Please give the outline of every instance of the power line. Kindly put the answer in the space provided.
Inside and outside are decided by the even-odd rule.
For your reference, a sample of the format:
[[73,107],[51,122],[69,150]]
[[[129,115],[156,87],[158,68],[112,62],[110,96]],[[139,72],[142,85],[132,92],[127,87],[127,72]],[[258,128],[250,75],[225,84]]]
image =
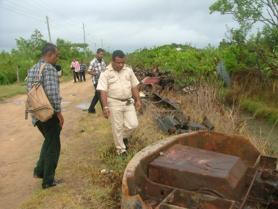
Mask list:
[[[9,2],[5,1],[3,5],[6,10],[11,13],[26,17],[33,20],[34,21],[42,23],[45,23],[44,19],[38,16],[34,15],[34,14],[39,12],[40,14],[43,10],[43,12],[49,14],[53,14],[51,24],[52,28],[55,28],[55,31],[59,31],[63,29],[65,31],[69,31],[65,29],[72,28],[74,28],[73,33],[81,33],[76,30],[76,26],[79,25],[82,27],[80,22],[77,22],[76,19],[69,19],[69,18],[65,16],[60,14],[60,16],[64,17],[64,20],[60,20],[58,21],[52,20],[58,15],[54,13],[53,10],[40,1],[33,2],[32,4],[28,1],[26,1],[24,5],[21,3],[13,1],[9,1]],[[85,31],[85,27],[83,24],[83,42],[86,43],[86,38]],[[48,29],[49,33],[49,40],[51,41],[50,29]],[[47,24],[48,24],[47,28],[50,27],[46,20],[46,25]],[[95,39],[91,37],[93,40]],[[103,46],[103,41],[102,44]]]
[[4,2],[3,6],[5,6],[11,9],[19,11],[27,14],[31,16],[37,17],[37,16],[41,15],[41,13],[37,13],[37,9],[36,11],[35,9],[36,12],[34,12],[32,7],[26,7],[21,5],[15,4],[14,4],[11,2]]
[[[33,7],[35,4],[29,7],[25,5],[24,6],[20,4],[13,2],[7,2],[9,3],[4,5],[12,10],[15,10],[33,17],[36,18],[38,16],[30,15],[30,11],[32,14],[34,10],[36,13],[42,11],[42,9],[37,9]],[[45,15],[50,13],[51,15],[52,13],[54,17],[56,14],[48,8],[46,9],[44,9],[45,7],[43,9]],[[73,26],[72,22],[69,22],[68,18],[64,17],[63,23],[59,24],[58,22],[58,26],[63,25],[64,27],[65,22],[68,22],[68,24],[72,24]],[[57,27],[57,23],[56,23],[52,21],[52,25],[54,25],[54,27]],[[41,7],[37,5],[35,5],[38,7]]]
[[6,11],[11,12],[11,13],[27,17],[28,18],[41,23],[43,20],[40,19],[36,17],[25,13],[20,11],[9,8],[5,6],[4,9],[5,7]]

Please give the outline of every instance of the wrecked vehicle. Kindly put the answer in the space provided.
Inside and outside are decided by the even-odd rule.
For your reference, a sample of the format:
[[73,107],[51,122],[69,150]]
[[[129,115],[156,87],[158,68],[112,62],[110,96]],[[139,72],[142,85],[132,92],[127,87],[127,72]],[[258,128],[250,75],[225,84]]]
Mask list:
[[204,131],[200,131],[173,136],[147,147],[135,155],[128,164],[125,170],[122,182],[122,209],[258,209],[274,209],[278,208],[278,185],[277,158],[261,155],[257,149],[245,138],[238,136],[230,136],[214,132]]

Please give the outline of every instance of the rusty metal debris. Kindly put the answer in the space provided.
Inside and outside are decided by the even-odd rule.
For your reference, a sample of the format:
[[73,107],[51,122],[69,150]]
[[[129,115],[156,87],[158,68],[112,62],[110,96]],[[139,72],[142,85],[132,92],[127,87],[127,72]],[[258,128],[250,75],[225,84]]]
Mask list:
[[274,209],[278,208],[278,173],[277,171],[278,159],[273,157],[263,156],[257,150],[247,139],[239,136],[230,136],[214,132],[200,131],[187,134],[182,134],[170,137],[147,147],[135,155],[131,160],[127,166],[123,177],[122,188],[122,209],[131,209],[135,208],[148,209],[259,209]]
[[155,75],[151,73],[144,71],[136,71],[136,75],[141,79],[141,90],[143,97],[143,103],[145,107],[151,103],[161,108],[167,109],[154,116],[155,120],[156,120],[158,125],[161,130],[169,134],[177,134],[184,133],[192,131],[201,130],[207,130],[212,131],[214,128],[214,126],[209,119],[205,116],[201,124],[198,123],[191,120],[189,116],[185,116],[181,110],[177,102],[161,95],[159,92],[164,89],[172,89],[174,85],[174,80],[168,77],[167,78],[167,74],[156,73]]
[[152,104],[157,106],[159,110],[154,116],[161,130],[170,134],[179,134],[147,147],[135,155],[127,166],[123,177],[122,188],[122,209],[214,209],[278,209],[278,159],[273,157],[263,156],[258,151],[247,139],[239,136],[230,136],[223,134],[212,132],[214,126],[208,118],[204,117],[202,122],[198,123],[191,120],[189,116],[184,115],[177,102],[169,99],[160,94],[161,86],[160,78],[156,76],[157,77],[145,79],[141,86],[145,96],[144,101],[145,105]]

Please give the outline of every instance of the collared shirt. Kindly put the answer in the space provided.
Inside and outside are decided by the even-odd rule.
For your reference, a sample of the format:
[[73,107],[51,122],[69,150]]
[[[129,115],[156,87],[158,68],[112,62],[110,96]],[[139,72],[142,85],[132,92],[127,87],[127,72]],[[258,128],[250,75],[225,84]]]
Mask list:
[[93,83],[96,84],[97,84],[100,77],[100,74],[105,71],[106,67],[106,65],[103,59],[100,61],[96,58],[94,58],[90,63],[90,65],[88,71],[90,72],[95,71],[96,75],[92,76]]
[[81,64],[80,67],[80,72],[85,72],[87,67],[86,64]]
[[80,70],[80,65],[78,61],[72,61],[71,66],[72,69],[73,67],[75,72],[79,72]]
[[139,82],[131,68],[125,65],[124,66],[122,70],[118,71],[114,70],[111,64],[110,64],[104,73],[101,73],[97,88],[97,90],[102,90],[107,92],[108,98],[115,99],[123,100],[128,99],[132,97],[132,93],[131,89],[135,87],[139,84]]
[[[46,95],[48,97],[49,101],[53,108],[55,112],[61,112],[61,99],[60,92],[59,79],[57,71],[51,64],[47,63],[46,64],[42,73],[41,82]],[[39,71],[41,64],[45,63],[45,61],[41,60],[28,71],[27,80],[27,90],[30,91],[32,87],[32,83],[33,84],[38,81],[38,77]],[[34,125],[37,121],[34,117],[32,117],[32,121]]]

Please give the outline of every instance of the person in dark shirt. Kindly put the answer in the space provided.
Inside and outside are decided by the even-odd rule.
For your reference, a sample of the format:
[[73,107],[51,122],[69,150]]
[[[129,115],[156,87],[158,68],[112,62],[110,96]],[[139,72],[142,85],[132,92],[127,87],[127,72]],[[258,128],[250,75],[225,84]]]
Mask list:
[[79,74],[80,81],[86,81],[86,79],[85,72],[87,67],[86,64],[84,64],[83,60],[81,60],[80,69],[80,73],[79,71],[80,75]]

